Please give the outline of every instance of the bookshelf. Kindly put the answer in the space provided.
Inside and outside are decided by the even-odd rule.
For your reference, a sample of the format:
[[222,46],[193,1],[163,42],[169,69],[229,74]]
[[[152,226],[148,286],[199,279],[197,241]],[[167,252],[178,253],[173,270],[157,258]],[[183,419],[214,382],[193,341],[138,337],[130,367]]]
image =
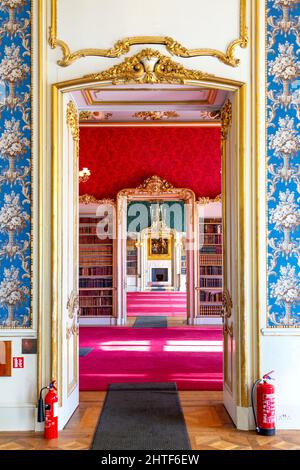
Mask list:
[[222,219],[217,217],[206,217],[199,220],[199,253],[198,257],[199,261],[198,270],[199,282],[198,293],[199,297],[198,302],[198,317],[221,317],[222,313],[223,278],[222,236]]
[[114,315],[114,293],[115,289],[114,280],[114,240],[109,235],[105,238],[97,236],[97,224],[104,218],[85,211],[85,213],[80,212],[79,219],[79,294],[80,320],[82,324],[100,324],[106,319],[111,319]]
[[136,244],[136,240],[128,238],[127,241],[127,275],[130,276],[137,276],[137,271],[138,253]]

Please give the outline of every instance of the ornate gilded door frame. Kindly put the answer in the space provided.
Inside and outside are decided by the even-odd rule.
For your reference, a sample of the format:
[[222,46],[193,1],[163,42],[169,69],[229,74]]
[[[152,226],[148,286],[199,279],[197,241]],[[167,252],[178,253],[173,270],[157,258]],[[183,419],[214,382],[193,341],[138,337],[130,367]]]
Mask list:
[[127,232],[125,237],[124,229],[127,219],[127,206],[128,202],[135,201],[139,202],[144,201],[159,201],[163,202],[172,201],[183,201],[185,204],[187,225],[186,230],[186,237],[187,245],[191,248],[187,250],[187,317],[189,325],[194,323],[195,309],[194,282],[194,259],[195,261],[194,246],[195,204],[195,195],[192,190],[185,188],[176,188],[168,182],[157,175],[153,175],[136,188],[131,188],[125,189],[119,192],[117,198],[117,205],[118,245],[119,257],[118,261],[119,267],[119,275],[118,284],[124,292],[118,295],[119,300],[118,317],[118,324],[122,325],[126,324],[126,248]]
[[[53,136],[52,149],[53,187],[52,192],[53,202],[52,217],[55,222],[61,205],[60,196],[61,177],[57,171],[61,150],[59,146],[62,96],[71,90],[129,83],[142,84],[157,84],[161,83],[182,84],[226,90],[234,97],[235,105],[235,138],[236,138],[233,164],[236,168],[234,175],[236,204],[231,217],[237,221],[238,228],[237,251],[238,255],[233,269],[238,273],[233,289],[238,293],[234,299],[234,306],[236,313],[236,345],[237,355],[235,359],[236,369],[233,387],[237,397],[233,401],[233,407],[249,407],[248,384],[248,360],[247,356],[248,340],[247,307],[245,303],[245,289],[252,289],[245,274],[244,256],[246,241],[245,219],[246,208],[251,204],[245,190],[245,182],[246,148],[245,144],[246,124],[246,87],[244,83],[215,76],[196,70],[190,70],[155,50],[146,49],[133,56],[127,58],[122,62],[106,70],[91,74],[84,77],[52,85],[53,109]],[[54,222],[52,230],[52,245],[53,249],[52,270],[53,281],[52,304],[52,377],[58,377],[58,361],[60,332],[58,322],[60,305],[56,302],[57,294],[57,289],[62,289],[58,282],[60,269],[60,263],[59,254],[61,249],[56,227]]]

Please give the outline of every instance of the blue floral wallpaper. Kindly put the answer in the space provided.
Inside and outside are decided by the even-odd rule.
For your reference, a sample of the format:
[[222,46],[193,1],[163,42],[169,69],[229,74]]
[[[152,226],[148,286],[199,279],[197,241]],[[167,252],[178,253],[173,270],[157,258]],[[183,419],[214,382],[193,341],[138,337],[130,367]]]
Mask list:
[[[267,59],[266,67],[267,79],[267,175],[268,208],[267,212],[268,242],[268,327],[300,327],[300,165],[299,161],[300,141],[300,104],[299,19],[300,5],[299,0],[265,0],[267,11],[267,35],[266,39]],[[31,308],[31,21],[31,0],[0,0],[0,328],[28,328],[32,327]]]
[[268,232],[268,312],[267,327],[300,327],[300,175],[299,153],[300,147],[300,108],[299,49],[300,5],[299,0],[266,0],[267,14],[267,71],[267,156]]
[[31,313],[31,137],[31,0],[0,0],[0,328],[30,328],[32,322]]

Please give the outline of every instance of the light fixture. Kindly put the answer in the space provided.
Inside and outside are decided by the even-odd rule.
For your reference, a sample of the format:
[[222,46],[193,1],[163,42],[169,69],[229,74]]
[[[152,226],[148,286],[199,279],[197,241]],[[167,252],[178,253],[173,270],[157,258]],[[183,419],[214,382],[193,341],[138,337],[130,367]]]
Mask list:
[[87,182],[91,174],[90,170],[88,168],[84,167],[83,169],[79,171],[79,183],[83,183]]

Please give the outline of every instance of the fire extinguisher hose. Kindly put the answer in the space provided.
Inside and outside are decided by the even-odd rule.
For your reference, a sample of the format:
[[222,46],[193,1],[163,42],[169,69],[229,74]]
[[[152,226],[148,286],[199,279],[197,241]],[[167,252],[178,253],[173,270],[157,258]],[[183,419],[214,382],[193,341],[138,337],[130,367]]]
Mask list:
[[258,426],[257,417],[255,409],[255,391],[257,386],[261,381],[261,379],[259,379],[253,384],[251,392],[251,401],[254,418],[256,429],[257,433],[260,430]]

